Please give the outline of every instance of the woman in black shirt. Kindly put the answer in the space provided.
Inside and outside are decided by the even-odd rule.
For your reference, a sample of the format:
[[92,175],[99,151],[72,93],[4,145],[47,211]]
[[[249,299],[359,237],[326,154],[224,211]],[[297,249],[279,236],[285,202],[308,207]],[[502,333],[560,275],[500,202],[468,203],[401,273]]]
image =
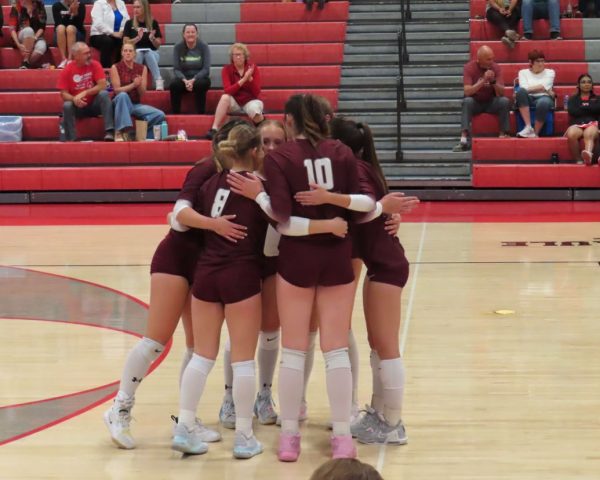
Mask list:
[[[570,97],[568,104],[568,109],[571,125],[567,130],[565,134],[567,138],[570,151],[573,159],[580,163],[584,162],[588,166],[592,164],[592,160],[594,145],[599,135],[598,128],[598,117],[600,113],[600,101],[593,90],[593,81],[590,75],[586,73],[578,77],[576,94]],[[579,142],[582,137],[584,141],[584,149],[580,153],[579,146]]]
[[52,11],[55,27],[54,37],[61,56],[61,61],[57,68],[64,68],[71,56],[70,51],[74,43],[78,41],[85,41],[84,21],[86,12],[85,4],[77,0],[59,0],[52,5]]

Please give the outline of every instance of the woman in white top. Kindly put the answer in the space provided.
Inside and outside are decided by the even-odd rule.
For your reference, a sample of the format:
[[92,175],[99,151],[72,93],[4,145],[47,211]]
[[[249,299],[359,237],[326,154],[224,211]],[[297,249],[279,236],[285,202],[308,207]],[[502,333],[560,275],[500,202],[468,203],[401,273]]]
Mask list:
[[[525,123],[525,127],[517,133],[517,137],[528,138],[533,138],[537,137],[544,124],[548,112],[554,108],[554,103],[555,93],[553,89],[555,74],[554,70],[545,68],[545,57],[543,52],[539,50],[531,50],[528,55],[530,65],[529,69],[520,70],[518,75],[519,89],[516,93],[516,102],[520,113]],[[530,106],[535,105],[535,121],[533,127],[531,123]]]
[[101,55],[101,63],[104,68],[110,68],[113,63],[113,59],[116,55],[116,62],[120,61],[120,53],[122,45],[123,30],[126,22],[130,18],[123,0],[96,0],[91,11],[92,21],[90,36],[90,40],[91,46],[99,50]]

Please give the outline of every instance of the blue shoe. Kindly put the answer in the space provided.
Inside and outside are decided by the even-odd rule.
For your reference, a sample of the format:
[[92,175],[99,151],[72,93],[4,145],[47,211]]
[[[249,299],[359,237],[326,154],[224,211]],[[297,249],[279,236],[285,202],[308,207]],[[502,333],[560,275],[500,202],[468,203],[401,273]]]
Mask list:
[[241,459],[248,459],[253,457],[263,452],[262,444],[258,441],[254,435],[247,437],[241,432],[236,432],[235,437],[235,441],[233,451],[233,457]]
[[223,401],[219,414],[219,420],[223,427],[230,429],[235,429],[236,416],[234,403],[232,397],[228,397],[226,396]]

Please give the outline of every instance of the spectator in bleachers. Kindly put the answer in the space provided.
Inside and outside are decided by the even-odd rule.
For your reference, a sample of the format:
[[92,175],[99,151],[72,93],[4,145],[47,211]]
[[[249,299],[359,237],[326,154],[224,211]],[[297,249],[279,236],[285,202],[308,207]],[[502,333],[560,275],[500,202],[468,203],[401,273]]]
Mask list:
[[47,46],[44,36],[47,18],[44,3],[40,0],[17,0],[10,9],[9,24],[11,28],[11,36],[15,45],[20,51],[22,59],[21,68],[24,69],[36,66],[41,58],[47,50]]
[[133,126],[131,117],[146,121],[148,125],[147,138],[153,138],[153,126],[161,124],[165,119],[165,114],[160,110],[151,106],[142,104],[141,99],[146,91],[148,67],[135,62],[136,55],[135,46],[129,42],[124,42],[121,52],[122,60],[111,67],[110,76],[115,96],[113,100],[114,107],[115,133],[115,141],[125,141],[129,139],[128,134]]
[[550,23],[550,38],[558,40],[563,39],[560,35],[560,7],[559,0],[522,0],[521,13],[523,19],[524,39],[532,39],[533,35],[533,19],[548,19]]
[[504,83],[500,66],[494,62],[494,53],[490,47],[485,45],[478,48],[476,59],[469,62],[464,66],[463,80],[464,92],[464,98],[462,103],[461,136],[459,144],[454,147],[453,151],[457,152],[469,150],[471,146],[469,136],[473,116],[483,113],[498,114],[500,126],[499,137],[508,137],[510,128],[509,119],[510,102],[504,95]]
[[205,114],[206,98],[207,92],[211,85],[210,74],[210,51],[208,45],[199,39],[198,27],[194,24],[189,23],[184,25],[182,32],[183,40],[174,46],[173,61],[174,78],[170,85],[170,95],[172,112],[178,115],[181,111],[181,103],[182,95],[186,92],[194,92],[196,110],[198,114]]
[[489,22],[502,30],[504,34],[501,39],[503,43],[512,49],[519,38],[517,31],[518,25],[520,18],[520,7],[519,9],[520,0],[488,0],[488,4],[486,8],[486,17]]
[[[548,112],[553,109],[555,103],[554,99],[556,95],[553,89],[553,85],[555,76],[555,71],[545,67],[545,57],[542,51],[535,49],[528,53],[530,68],[520,70],[518,76],[518,81],[519,89],[515,96],[517,106],[525,124],[524,128],[516,134],[522,138],[533,138],[537,137],[545,122]],[[531,123],[530,106],[535,105],[535,122],[533,128]]]
[[92,59],[90,47],[83,42],[76,42],[71,49],[71,54],[73,61],[69,62],[59,74],[58,85],[63,101],[63,123],[66,141],[74,141],[76,137],[75,119],[82,117],[94,117],[102,115],[105,129],[104,141],[114,141],[113,109],[109,94],[106,90],[107,83],[104,71],[100,63]]
[[[584,162],[588,166],[592,164],[592,160],[595,143],[599,136],[598,125],[598,118],[600,114],[600,100],[593,91],[593,79],[588,73],[580,75],[577,83],[576,94],[570,97],[568,103],[568,110],[570,118],[570,125],[565,134],[567,138],[570,151],[573,159],[580,163]],[[584,150],[580,152],[579,147],[581,137],[584,141]]]
[[221,97],[217,106],[212,127],[207,133],[207,138],[211,139],[217,130],[224,122],[229,113],[245,113],[255,125],[259,124],[264,118],[263,114],[264,104],[259,98],[261,92],[260,73],[257,65],[249,62],[250,53],[245,44],[235,43],[229,48],[230,63],[223,66],[222,73],[222,80],[224,93]]
[[[314,0],[303,0],[306,6],[306,9],[310,11],[312,9],[314,2]],[[318,7],[319,9],[323,9],[326,2],[330,1],[328,0],[318,0]]]
[[70,58],[70,52],[73,45],[77,41],[85,41],[86,32],[85,34],[84,24],[86,9],[85,4],[77,0],[58,0],[52,6],[52,10],[55,27],[54,37],[62,59],[58,67],[60,69],[65,67],[67,62]]
[[135,46],[136,54],[135,62],[141,64],[145,64],[151,72],[156,90],[164,90],[164,85],[159,66],[159,54],[158,49],[162,42],[162,36],[158,22],[153,18],[148,0],[135,0],[133,3],[133,18],[126,21],[123,36],[125,42],[130,42]]
[[586,18],[596,18],[600,17],[600,0],[579,0],[578,7],[579,12]]
[[92,24],[90,34],[90,45],[100,51],[101,63],[104,68],[110,68],[116,54],[116,61],[120,61],[120,53],[122,45],[123,32],[126,21],[130,18],[126,8],[125,3],[121,0],[96,0],[91,10]]

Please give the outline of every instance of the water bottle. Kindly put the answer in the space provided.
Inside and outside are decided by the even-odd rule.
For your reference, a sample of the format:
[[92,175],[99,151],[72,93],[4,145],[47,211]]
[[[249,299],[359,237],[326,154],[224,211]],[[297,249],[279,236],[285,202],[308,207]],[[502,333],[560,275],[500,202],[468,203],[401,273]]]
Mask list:
[[59,119],[59,141],[61,142],[65,142],[66,140],[66,136],[63,119],[61,116]]
[[568,94],[564,96],[563,103],[563,108],[566,112],[568,109],[569,95]]
[[166,139],[166,138],[168,135],[168,126],[166,121],[163,121],[161,124],[161,133],[160,135],[161,139]]
[[572,18],[573,16],[573,7],[571,1],[569,1],[566,8],[566,17],[568,18]]

